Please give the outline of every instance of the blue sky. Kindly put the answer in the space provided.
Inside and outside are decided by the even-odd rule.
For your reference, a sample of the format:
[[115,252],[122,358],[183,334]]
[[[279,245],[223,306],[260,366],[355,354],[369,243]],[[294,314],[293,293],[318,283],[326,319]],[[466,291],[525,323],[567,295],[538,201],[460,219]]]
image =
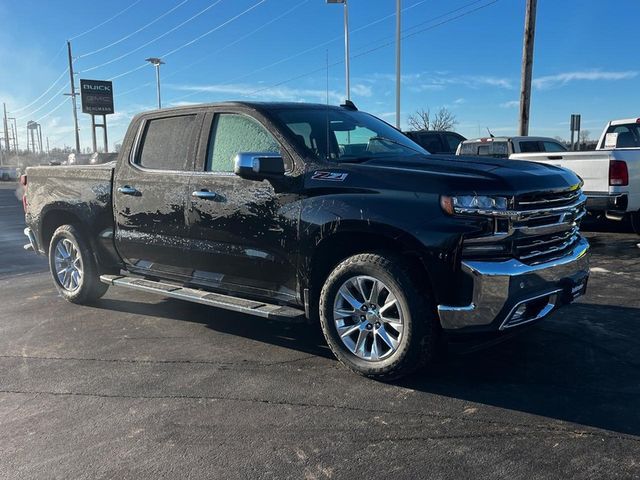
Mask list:
[[[67,81],[65,41],[72,38],[77,78],[114,79],[116,114],[108,117],[111,145],[121,140],[131,115],[155,107],[154,70],[143,61],[150,56],[163,56],[162,87],[164,106],[227,100],[250,100],[325,101],[327,78],[325,67],[328,56],[330,102],[339,103],[344,97],[343,8],[339,5],[327,5],[324,0],[112,0],[100,3],[75,0],[0,0],[0,101],[6,102],[9,115],[17,118],[21,132],[28,119],[39,121],[52,146],[73,145],[72,107],[62,94]],[[402,123],[418,108],[450,108],[459,120],[456,130],[466,136],[485,135],[486,127],[499,134],[516,134],[525,0],[403,0]],[[539,0],[530,134],[569,137],[568,124],[570,113],[582,113],[582,125],[596,137],[607,119],[638,116],[640,72],[636,34],[640,11],[639,0],[598,1],[594,0]],[[395,0],[349,0],[352,63],[351,68],[352,98],[360,108],[394,122],[395,30]],[[81,147],[90,146],[89,116],[80,113]]]

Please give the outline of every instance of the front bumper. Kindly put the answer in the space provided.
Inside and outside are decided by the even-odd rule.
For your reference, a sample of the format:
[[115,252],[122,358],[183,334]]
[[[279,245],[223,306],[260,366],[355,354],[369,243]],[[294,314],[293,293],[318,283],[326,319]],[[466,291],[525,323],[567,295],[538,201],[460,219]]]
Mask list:
[[465,306],[455,306],[439,305],[438,309],[441,325],[445,331],[465,333],[499,331],[504,330],[542,319],[558,307],[571,301],[585,293],[589,272],[589,245],[586,239],[581,238],[572,250],[561,258],[535,265],[527,265],[515,259],[499,262],[475,261],[462,261],[462,271],[471,277],[473,285],[472,303]]

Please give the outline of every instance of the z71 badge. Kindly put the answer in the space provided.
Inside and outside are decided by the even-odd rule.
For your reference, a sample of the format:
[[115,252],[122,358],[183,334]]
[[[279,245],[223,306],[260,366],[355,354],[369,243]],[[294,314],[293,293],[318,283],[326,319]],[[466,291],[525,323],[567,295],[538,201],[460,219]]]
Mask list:
[[317,180],[343,182],[347,177],[349,173],[335,172],[317,171],[312,174],[312,179]]

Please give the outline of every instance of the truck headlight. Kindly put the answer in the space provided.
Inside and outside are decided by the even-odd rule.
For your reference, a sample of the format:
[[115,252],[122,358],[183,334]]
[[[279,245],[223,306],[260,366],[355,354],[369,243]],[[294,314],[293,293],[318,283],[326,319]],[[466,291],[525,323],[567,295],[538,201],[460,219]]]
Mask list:
[[442,196],[440,202],[442,209],[447,213],[451,215],[456,214],[472,214],[499,215],[503,212],[507,212],[509,202],[506,197],[499,197],[472,195],[461,195],[459,196]]

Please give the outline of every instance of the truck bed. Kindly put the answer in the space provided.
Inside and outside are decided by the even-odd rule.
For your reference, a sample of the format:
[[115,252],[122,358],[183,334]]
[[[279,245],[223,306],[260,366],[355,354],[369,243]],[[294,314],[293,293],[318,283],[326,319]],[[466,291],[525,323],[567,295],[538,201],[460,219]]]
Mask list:
[[38,243],[38,248],[43,254],[46,250],[51,233],[49,224],[55,216],[66,215],[72,222],[74,218],[88,229],[88,237],[95,239],[104,231],[113,231],[112,186],[112,180],[115,163],[87,166],[48,166],[28,167],[27,172],[28,203],[26,213],[27,224],[34,225]]

